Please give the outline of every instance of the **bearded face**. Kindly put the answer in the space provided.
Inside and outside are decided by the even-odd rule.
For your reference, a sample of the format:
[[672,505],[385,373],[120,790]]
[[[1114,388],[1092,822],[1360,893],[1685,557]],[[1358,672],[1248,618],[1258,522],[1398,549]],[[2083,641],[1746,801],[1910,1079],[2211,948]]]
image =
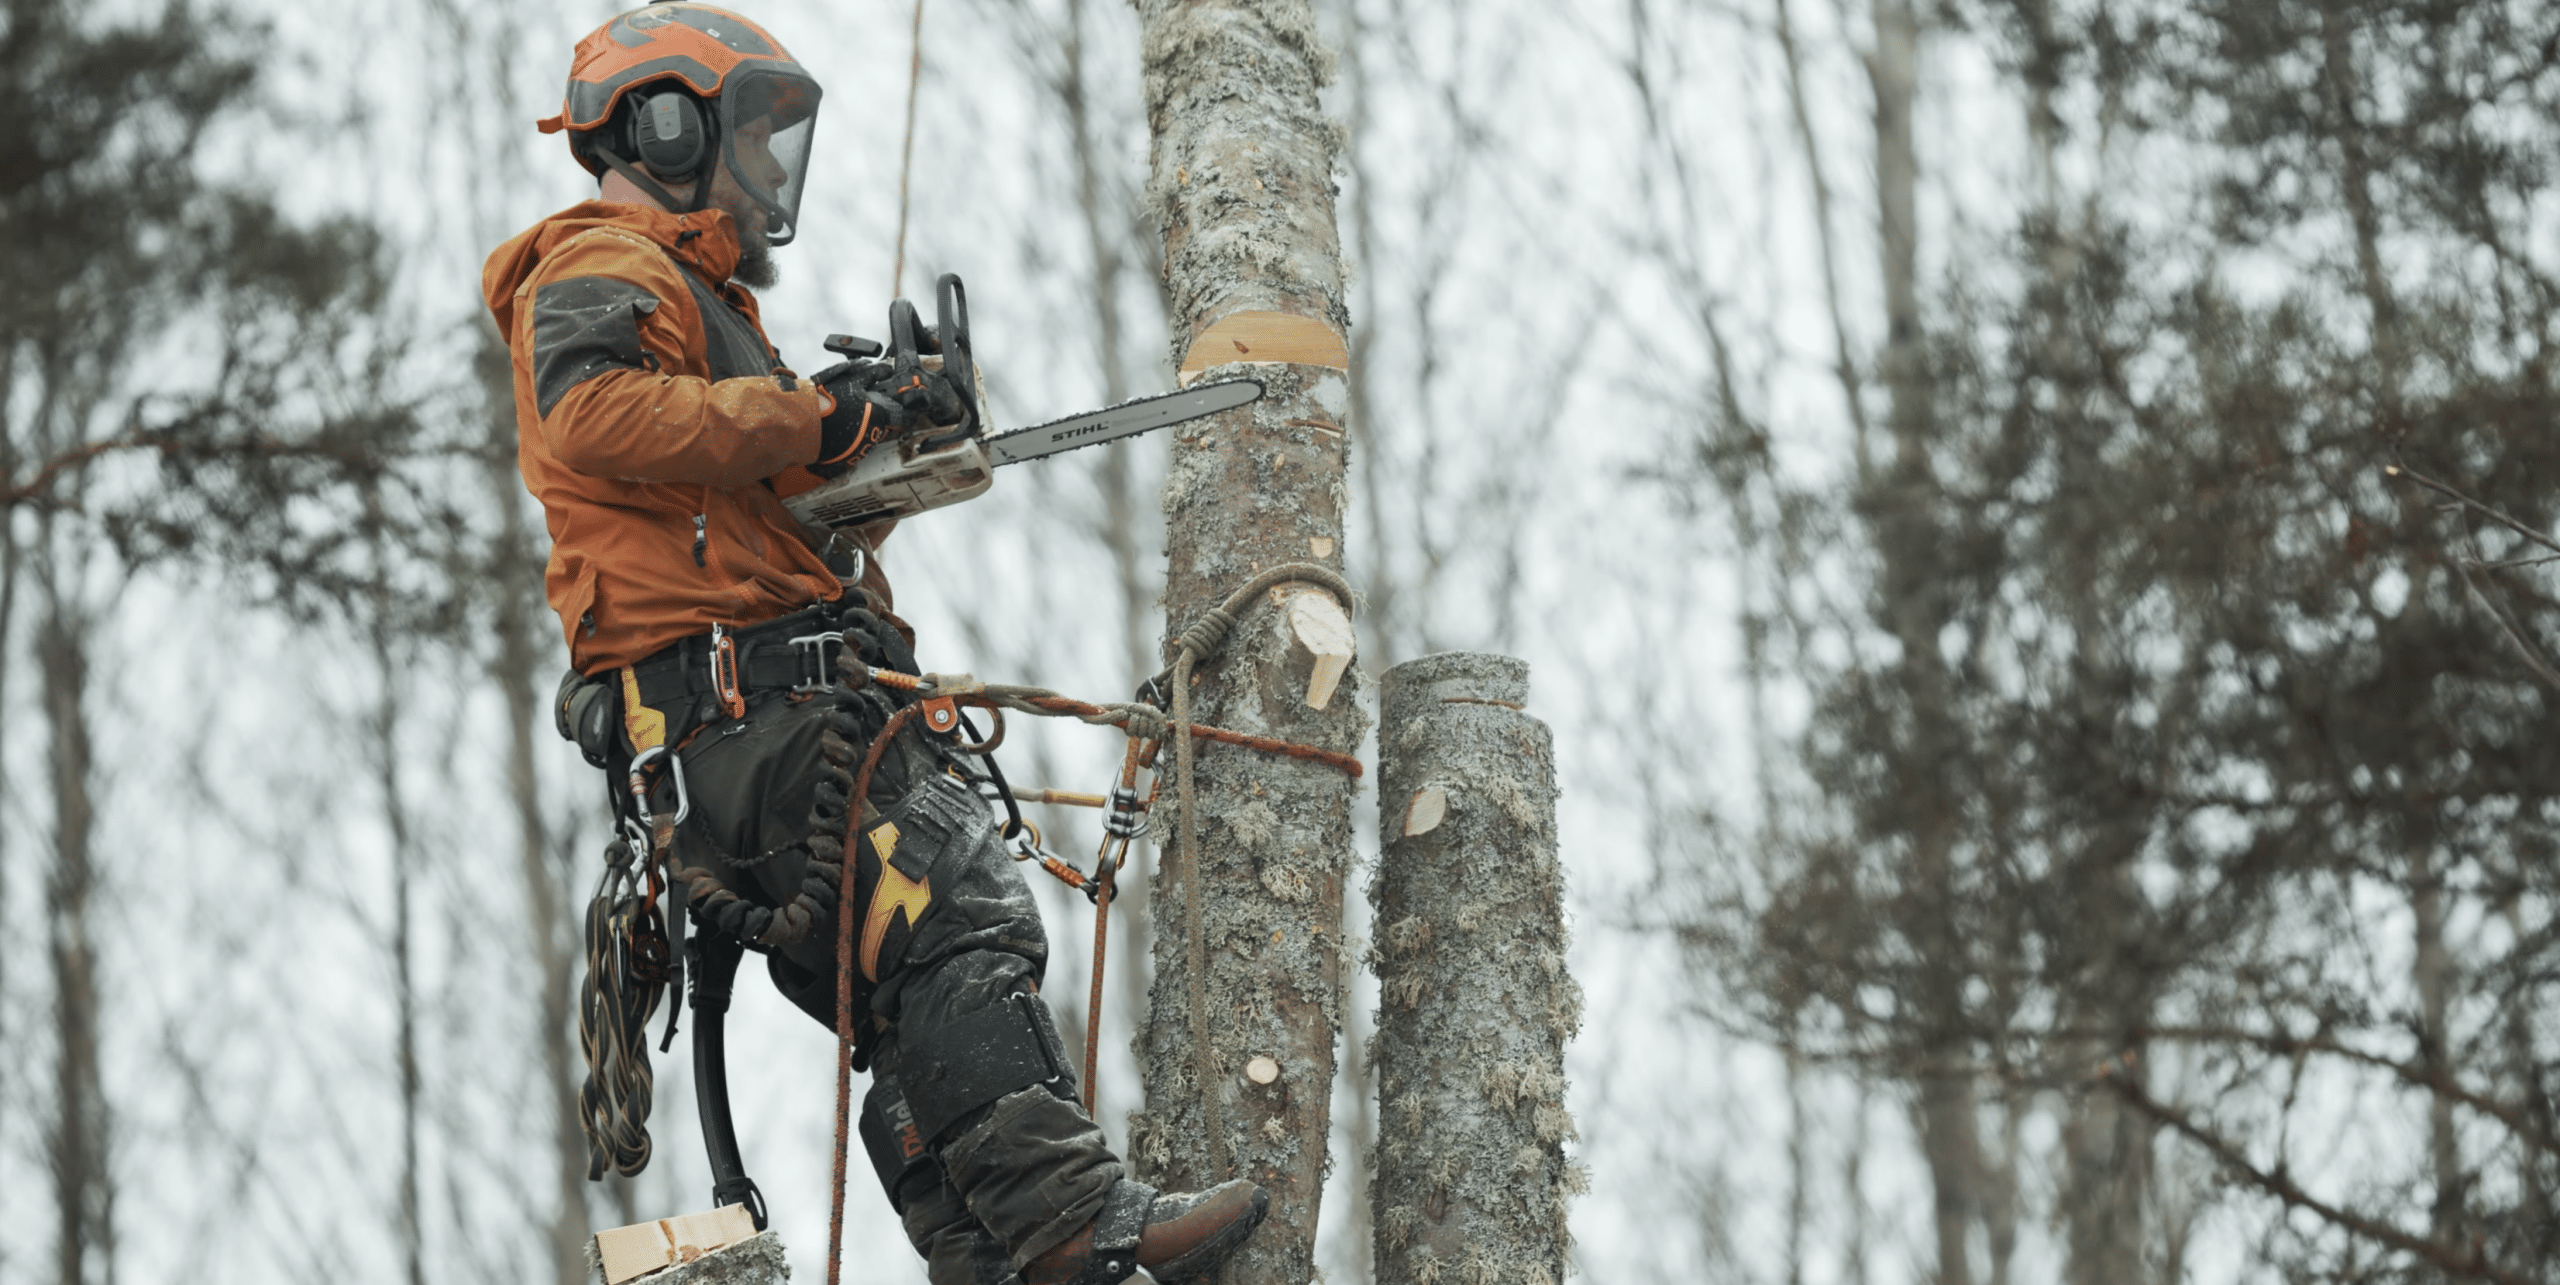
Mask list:
[[753,290],[769,290],[779,279],[768,232],[766,211],[732,184],[715,184],[713,205],[729,214],[736,227],[741,253],[731,279]]

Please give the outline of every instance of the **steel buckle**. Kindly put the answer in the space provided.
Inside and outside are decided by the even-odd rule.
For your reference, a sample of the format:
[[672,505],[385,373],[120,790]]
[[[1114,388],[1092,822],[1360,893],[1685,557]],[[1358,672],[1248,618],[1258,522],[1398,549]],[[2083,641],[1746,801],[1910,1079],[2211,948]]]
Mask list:
[[830,670],[830,660],[825,649],[830,643],[842,648],[844,640],[843,631],[828,631],[789,638],[786,643],[796,651],[807,664],[811,681],[794,685],[790,690],[793,694],[807,694],[829,690],[835,685]]

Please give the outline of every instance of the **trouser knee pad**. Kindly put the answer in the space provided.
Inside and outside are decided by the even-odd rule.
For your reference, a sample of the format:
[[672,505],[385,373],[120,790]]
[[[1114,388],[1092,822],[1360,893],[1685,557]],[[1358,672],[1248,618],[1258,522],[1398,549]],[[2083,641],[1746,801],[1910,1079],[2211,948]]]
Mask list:
[[925,1145],[937,1149],[957,1127],[1000,1098],[1029,1087],[1043,1086],[1067,1101],[1076,1098],[1075,1077],[1068,1054],[1047,1007],[1034,993],[1014,992],[998,1002],[930,1031],[901,1031],[897,1078]]

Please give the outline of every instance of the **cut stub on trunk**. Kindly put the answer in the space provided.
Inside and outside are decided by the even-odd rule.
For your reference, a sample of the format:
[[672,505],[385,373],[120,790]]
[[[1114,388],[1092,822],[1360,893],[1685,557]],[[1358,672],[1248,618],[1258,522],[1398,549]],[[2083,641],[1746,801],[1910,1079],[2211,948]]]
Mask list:
[[745,1205],[730,1205],[711,1211],[630,1225],[597,1233],[590,1245],[591,1263],[599,1269],[606,1285],[645,1279],[658,1285],[783,1285],[789,1273],[778,1238],[771,1232],[759,1234]]
[[1310,656],[1312,663],[1304,701],[1309,708],[1326,709],[1356,651],[1356,639],[1349,616],[1331,594],[1322,590],[1307,590],[1294,594],[1288,602],[1288,618],[1295,641]]

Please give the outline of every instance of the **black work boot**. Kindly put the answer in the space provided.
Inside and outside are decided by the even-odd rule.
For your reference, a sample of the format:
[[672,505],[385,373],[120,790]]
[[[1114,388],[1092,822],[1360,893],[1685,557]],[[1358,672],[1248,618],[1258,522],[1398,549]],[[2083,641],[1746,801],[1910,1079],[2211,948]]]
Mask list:
[[1234,1179],[1200,1193],[1160,1194],[1143,1184],[1125,1178],[1113,1186],[1097,1219],[1076,1235],[1034,1258],[1023,1268],[1024,1285],[1115,1285],[1142,1267],[1158,1282],[1183,1282],[1207,1275],[1242,1245],[1269,1210],[1269,1192],[1246,1179]]

